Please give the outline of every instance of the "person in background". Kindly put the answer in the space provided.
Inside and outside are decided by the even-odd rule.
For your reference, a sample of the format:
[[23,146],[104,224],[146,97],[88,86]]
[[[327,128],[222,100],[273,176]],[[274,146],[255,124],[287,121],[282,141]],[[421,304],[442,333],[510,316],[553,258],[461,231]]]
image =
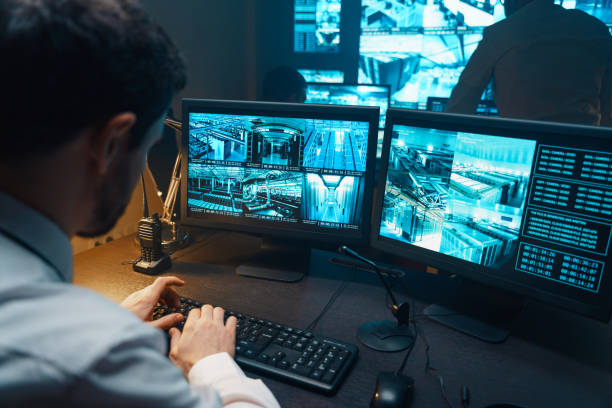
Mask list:
[[482,39],[468,63],[452,93],[445,112],[473,114],[487,85],[492,81],[497,107],[501,116],[517,118],[608,126],[612,125],[612,38],[606,25],[599,20],[579,10],[568,10],[554,4],[552,0],[506,0],[504,4],[506,19],[485,28]]
[[159,277],[153,284],[130,295],[120,306],[92,291],[72,285],[73,266],[70,236],[97,236],[110,229],[123,212],[143,168],[148,150],[158,140],[173,94],[185,86],[185,65],[167,34],[151,20],[135,0],[5,0],[0,5],[0,48],[5,57],[0,65],[1,86],[5,102],[0,114],[0,286],[0,404],[4,407],[60,406],[65,407],[279,407],[275,397],[261,381],[247,378],[234,361],[236,319],[230,316],[224,323],[224,310],[210,305],[190,310],[182,332],[172,327],[169,357],[164,330],[184,319],[177,313],[152,322],[152,310],[160,301],[178,308],[181,300],[173,288],[185,283],[176,277]]
[[263,82],[263,100],[270,102],[281,102],[304,103],[306,99],[306,82],[303,76],[295,69],[288,66],[279,66],[266,73]]

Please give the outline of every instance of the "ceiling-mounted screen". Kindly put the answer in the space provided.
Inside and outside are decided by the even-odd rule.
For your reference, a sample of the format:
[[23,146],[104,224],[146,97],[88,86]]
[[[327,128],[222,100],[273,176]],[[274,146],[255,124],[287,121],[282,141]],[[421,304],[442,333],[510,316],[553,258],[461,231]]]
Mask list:
[[387,84],[391,86],[391,105],[414,109],[426,109],[428,97],[448,98],[460,75],[481,39],[483,28],[504,18],[503,5],[476,1],[445,1],[425,2],[417,1],[410,3],[394,1],[363,0],[362,7],[358,81],[362,83]]
[[294,51],[299,52],[318,53],[316,52],[334,53],[339,51],[340,41],[340,24],[341,0],[295,0],[294,19]]

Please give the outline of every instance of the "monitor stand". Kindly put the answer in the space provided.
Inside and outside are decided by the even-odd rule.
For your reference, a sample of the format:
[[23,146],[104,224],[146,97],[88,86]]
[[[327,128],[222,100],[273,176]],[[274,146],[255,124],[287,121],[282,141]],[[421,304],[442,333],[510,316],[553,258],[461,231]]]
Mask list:
[[242,276],[282,282],[297,282],[303,279],[308,270],[310,261],[311,249],[307,243],[298,241],[274,239],[263,238],[259,252],[252,257],[248,259],[236,268],[236,273]]
[[459,291],[458,296],[447,305],[433,304],[424,309],[424,315],[430,319],[451,328],[489,343],[502,343],[508,338],[513,321],[523,309],[524,299],[518,296],[495,290],[470,282]]

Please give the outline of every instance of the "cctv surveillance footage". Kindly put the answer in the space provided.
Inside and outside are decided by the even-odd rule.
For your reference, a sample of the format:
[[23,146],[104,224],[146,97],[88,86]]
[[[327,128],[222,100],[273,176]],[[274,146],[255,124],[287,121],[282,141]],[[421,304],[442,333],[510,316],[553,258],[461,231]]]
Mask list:
[[[391,84],[391,102],[394,106],[415,109],[426,109],[429,97],[448,98],[481,39],[483,28],[504,18],[503,7],[499,1],[492,5],[488,2],[453,0],[427,2],[417,1],[412,2],[392,1],[363,0],[362,7],[359,67],[358,78],[359,83]],[[490,90],[486,90],[484,97],[490,99]]]
[[393,130],[380,230],[382,236],[428,249],[478,264],[498,268],[515,254],[536,144],[536,141],[396,125]]
[[288,226],[308,228],[329,228],[358,231],[362,222],[369,123],[363,122],[314,119],[201,113],[189,113],[188,211],[191,215],[202,214],[239,217],[283,223]]
[[322,52],[338,52],[340,44],[340,24],[341,0],[295,0],[294,33],[294,51],[311,53]]

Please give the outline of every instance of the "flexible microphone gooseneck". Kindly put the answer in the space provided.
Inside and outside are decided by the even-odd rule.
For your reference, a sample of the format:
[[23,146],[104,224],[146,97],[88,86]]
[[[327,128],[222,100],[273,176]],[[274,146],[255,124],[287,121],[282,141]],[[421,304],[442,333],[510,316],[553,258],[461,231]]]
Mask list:
[[410,321],[410,308],[408,302],[399,305],[389,285],[385,279],[376,263],[360,255],[346,246],[342,246],[338,249],[340,253],[351,257],[367,264],[374,270],[383,284],[393,303],[392,308],[392,312],[397,321],[397,324],[389,320],[367,322],[360,326],[358,330],[358,339],[365,345],[375,350],[382,351],[399,351],[412,346],[415,340],[415,335],[411,330],[409,325]]
[[383,284],[392,301],[392,312],[398,321],[398,325],[409,324],[410,320],[410,307],[408,303],[397,304],[398,303],[389,285],[385,279],[376,263],[360,255],[356,252],[346,246],[341,246],[339,249],[339,253],[350,256],[371,266],[376,273]]

